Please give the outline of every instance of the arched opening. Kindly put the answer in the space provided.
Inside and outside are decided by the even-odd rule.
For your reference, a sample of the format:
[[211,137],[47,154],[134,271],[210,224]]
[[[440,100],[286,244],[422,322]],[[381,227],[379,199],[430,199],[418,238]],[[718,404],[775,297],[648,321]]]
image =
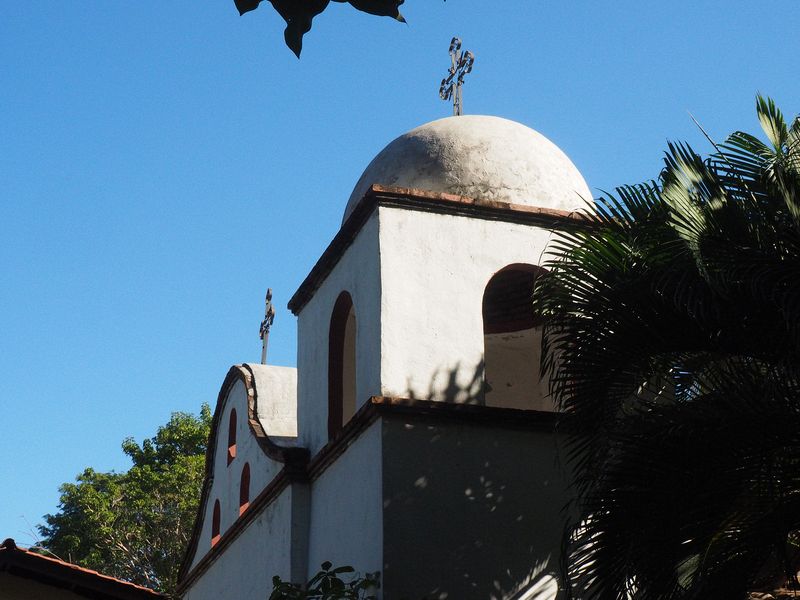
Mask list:
[[227,463],[229,466],[236,456],[236,442],[237,420],[236,412],[235,408],[232,408],[230,414],[229,421],[228,436],[227,459]]
[[540,378],[541,334],[541,319],[533,312],[531,300],[536,279],[547,273],[543,268],[527,264],[512,264],[497,272],[489,281],[484,292],[482,309],[483,313],[485,385],[485,401],[487,406],[497,406],[527,409],[552,410],[552,406],[547,399],[547,386]]
[[214,504],[212,516],[211,546],[213,547],[219,541],[220,537],[220,503],[218,499],[216,499]]
[[332,312],[329,334],[328,397],[328,428],[329,438],[333,437],[353,415],[356,409],[356,338],[357,332],[356,317],[351,297],[348,292],[342,292],[337,299]]
[[250,477],[250,470],[249,463],[246,462],[242,470],[240,481],[239,508],[239,515],[242,515],[247,509],[249,505]]

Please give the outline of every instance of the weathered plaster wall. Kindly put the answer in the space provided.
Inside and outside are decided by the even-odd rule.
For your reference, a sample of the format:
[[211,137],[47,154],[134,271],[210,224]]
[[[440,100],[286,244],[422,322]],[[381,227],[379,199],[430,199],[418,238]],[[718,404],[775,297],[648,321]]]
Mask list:
[[298,315],[298,415],[299,443],[315,453],[328,441],[327,416],[328,390],[328,338],[332,311],[337,298],[342,291],[350,292],[356,317],[357,340],[356,396],[359,407],[369,396],[380,394],[380,330],[381,272],[377,214],[373,213],[336,265]]
[[526,225],[380,206],[381,270],[383,275],[381,303],[381,394],[391,396],[409,396],[427,399],[483,403],[483,364],[484,342],[482,315],[482,302],[484,290],[492,275],[507,265],[515,263],[540,264],[550,234],[547,230]]
[[337,566],[350,565],[362,573],[382,570],[382,517],[381,424],[378,420],[365,431],[311,485],[311,513],[308,566],[310,574],[315,573],[323,561],[330,560]]
[[254,382],[258,400],[257,407],[259,420],[267,434],[274,437],[295,437],[297,433],[297,369],[292,367],[283,367],[270,365],[248,364],[254,375]]
[[[219,428],[216,439],[215,462],[213,469],[213,481],[206,505],[202,531],[199,539],[197,552],[193,558],[192,567],[211,549],[211,538],[212,514],[215,500],[220,499],[220,531],[223,535],[239,516],[239,495],[241,474],[245,463],[249,463],[251,476],[250,485],[250,500],[254,499],[281,469],[283,465],[269,458],[260,447],[248,424],[248,399],[246,390],[242,381],[237,381],[231,389],[223,405]],[[227,462],[228,427],[231,410],[235,408],[237,415],[236,456],[229,466]],[[261,371],[257,381],[260,404],[269,405],[271,372],[265,369]],[[291,378],[285,371],[281,371],[276,379]]]
[[[383,429],[384,516],[383,533],[385,542],[383,574],[384,600],[411,598],[490,600],[530,599],[547,600],[554,596],[553,578],[557,573],[559,548],[564,518],[561,512],[567,499],[566,482],[557,461],[557,437],[551,430],[529,431],[498,427],[393,416],[385,419]],[[538,585],[538,593],[528,596],[523,592]]]
[[187,590],[183,596],[183,600],[217,600],[229,598],[239,600],[265,600],[272,589],[271,579],[275,574],[288,579],[290,572],[290,529],[292,488],[287,488],[276,500],[265,508],[231,544]]

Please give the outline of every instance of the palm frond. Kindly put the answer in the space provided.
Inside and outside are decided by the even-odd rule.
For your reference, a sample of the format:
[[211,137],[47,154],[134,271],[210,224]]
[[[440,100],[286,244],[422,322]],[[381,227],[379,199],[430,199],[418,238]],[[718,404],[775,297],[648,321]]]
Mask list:
[[556,231],[546,266],[551,273],[534,292],[534,308],[547,317],[543,333],[542,369],[562,413],[560,427],[567,437],[567,455],[574,473],[576,525],[564,542],[565,569],[575,593],[583,598],[656,599],[729,598],[781,578],[800,565],[788,542],[800,536],[800,275],[800,120],[789,126],[771,100],[758,97],[757,111],[769,144],[741,131],[733,134],[705,161],[686,144],[669,144],[660,181],[619,188],[597,200],[590,228]]

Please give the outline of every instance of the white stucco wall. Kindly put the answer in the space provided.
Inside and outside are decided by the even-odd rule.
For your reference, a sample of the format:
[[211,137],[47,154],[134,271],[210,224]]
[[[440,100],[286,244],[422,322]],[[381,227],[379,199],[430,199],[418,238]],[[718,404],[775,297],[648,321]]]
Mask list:
[[254,384],[257,396],[257,402],[258,418],[267,434],[272,437],[295,437],[297,433],[297,368],[257,364],[248,364],[254,375]]
[[[250,501],[254,499],[282,468],[283,464],[270,459],[259,446],[249,427],[247,417],[248,413],[247,394],[244,383],[240,380],[233,385],[223,405],[219,426],[216,438],[215,459],[213,470],[213,480],[205,510],[202,532],[199,538],[197,552],[193,558],[192,567],[211,549],[211,531],[213,507],[216,499],[220,500],[220,533],[223,534],[239,518],[239,496],[241,472],[246,462],[250,464]],[[234,407],[237,413],[236,456],[229,466],[227,463],[228,429],[230,413]],[[259,398],[269,399],[269,394],[267,388],[259,386]]]
[[328,441],[327,420],[328,386],[328,340],[332,310],[340,293],[345,290],[351,294],[357,322],[356,409],[370,396],[380,394],[380,304],[382,294],[380,280],[380,252],[378,244],[378,225],[377,214],[373,213],[350,246],[345,250],[339,261],[298,315],[298,421],[299,443],[315,453]]
[[383,276],[381,302],[381,394],[392,396],[408,396],[438,400],[482,402],[482,366],[484,347],[482,304],[484,290],[491,277],[505,266],[515,263],[539,264],[551,233],[545,229],[519,224],[380,206],[381,272]]
[[382,518],[383,505],[381,420],[377,420],[365,431],[311,485],[311,512],[308,567],[310,575],[316,573],[321,563],[327,560],[337,566],[350,565],[362,573],[382,571],[383,543]]
[[187,590],[183,596],[183,600],[217,600],[227,598],[239,600],[265,600],[272,589],[272,576],[279,575],[285,579],[289,578],[290,566],[290,554],[291,486],[272,503],[268,505]]

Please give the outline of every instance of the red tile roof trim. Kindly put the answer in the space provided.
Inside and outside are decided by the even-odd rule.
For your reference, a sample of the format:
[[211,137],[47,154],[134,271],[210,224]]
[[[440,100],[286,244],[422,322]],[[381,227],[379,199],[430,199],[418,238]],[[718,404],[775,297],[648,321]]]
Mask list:
[[39,581],[44,584],[67,589],[76,594],[94,598],[130,600],[167,598],[165,596],[146,587],[112,577],[87,568],[17,546],[13,539],[8,538],[0,546],[0,572],[9,572],[10,574]]

